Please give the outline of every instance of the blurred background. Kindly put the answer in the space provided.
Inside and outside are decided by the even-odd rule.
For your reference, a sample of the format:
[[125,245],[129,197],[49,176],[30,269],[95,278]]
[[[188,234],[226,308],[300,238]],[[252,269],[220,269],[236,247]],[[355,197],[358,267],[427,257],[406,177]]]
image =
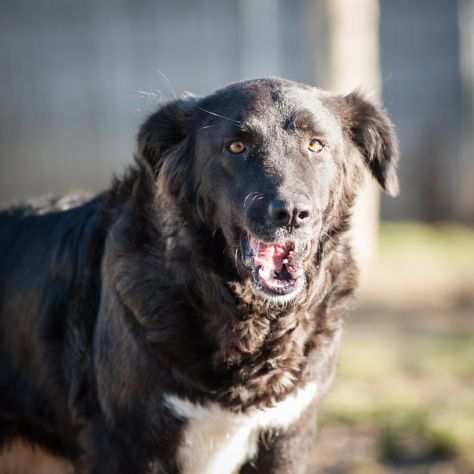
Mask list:
[[235,80],[261,76],[280,76],[345,93],[357,88],[374,100],[381,100],[396,124],[401,144],[401,193],[398,199],[382,200],[370,184],[362,195],[355,219],[357,250],[365,269],[359,300],[347,323],[338,379],[322,410],[319,434],[312,472],[369,474],[390,473],[473,474],[474,470],[474,0],[234,0],[133,0],[0,0],[0,205],[32,196],[76,190],[96,191],[106,188],[114,173],[119,174],[131,159],[136,131],[143,118],[161,103],[187,91],[202,95]]

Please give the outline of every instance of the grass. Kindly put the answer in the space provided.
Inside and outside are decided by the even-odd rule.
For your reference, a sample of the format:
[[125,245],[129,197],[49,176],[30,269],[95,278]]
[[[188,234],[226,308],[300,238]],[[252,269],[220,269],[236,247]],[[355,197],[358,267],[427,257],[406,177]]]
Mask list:
[[435,227],[403,222],[383,225],[380,234],[379,255],[373,269],[370,284],[363,287],[362,296],[369,302],[380,304],[381,309],[410,310],[417,306],[425,309],[435,307],[439,309],[443,307],[449,310],[465,307],[471,309],[474,295],[474,229],[453,225],[439,225]]
[[363,301],[355,315],[348,321],[343,342],[338,375],[333,389],[323,405],[322,426],[342,424],[353,429],[368,425],[376,437],[373,460],[348,472],[389,472],[382,466],[398,466],[396,472],[405,472],[403,466],[436,464],[450,460],[456,464],[456,470],[446,472],[474,473],[474,234],[472,230],[455,226],[426,227],[409,223],[383,225],[381,232],[380,256],[362,296]]
[[454,263],[461,266],[469,261],[466,257],[466,252],[470,252],[470,261],[474,261],[474,230],[464,226],[453,224],[442,224],[434,226],[428,226],[412,222],[382,223],[380,230],[380,259],[384,260],[394,256],[398,259],[403,253],[412,259],[414,250],[419,255],[429,255],[433,260],[439,263],[446,262],[452,263],[453,256],[458,260]]
[[474,336],[447,336],[447,338],[402,334],[385,339],[383,334],[375,332],[368,335],[348,331],[343,346],[338,379],[325,405],[324,423],[340,422],[348,424],[370,423],[380,434],[379,455],[382,460],[394,462],[406,459],[444,458],[448,455],[459,458],[474,469],[474,458],[472,448],[474,444],[474,398],[472,388],[474,384]]

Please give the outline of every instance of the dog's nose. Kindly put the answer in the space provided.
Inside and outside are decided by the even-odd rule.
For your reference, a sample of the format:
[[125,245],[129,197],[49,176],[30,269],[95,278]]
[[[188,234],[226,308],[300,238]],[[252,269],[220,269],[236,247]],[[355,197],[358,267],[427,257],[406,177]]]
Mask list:
[[273,200],[270,204],[269,210],[270,212],[270,217],[273,225],[281,227],[287,226],[291,223],[292,217],[292,210],[289,202],[282,200]]
[[311,215],[311,210],[309,206],[301,203],[301,204],[294,208],[294,225],[297,227],[302,226],[309,222]]
[[280,200],[276,199],[271,202],[269,207],[269,211],[272,224],[279,227],[283,227],[292,225],[299,228],[309,222],[311,215],[311,210],[310,206],[304,203],[294,203],[284,200]]

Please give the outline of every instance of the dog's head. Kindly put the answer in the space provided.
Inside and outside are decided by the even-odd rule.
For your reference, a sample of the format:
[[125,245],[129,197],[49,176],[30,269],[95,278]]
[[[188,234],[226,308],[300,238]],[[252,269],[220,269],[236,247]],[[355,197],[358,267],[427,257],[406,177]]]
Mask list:
[[156,173],[160,199],[171,199],[193,209],[194,215],[213,231],[220,231],[225,239],[229,253],[239,255],[236,264],[243,278],[251,278],[256,293],[273,303],[290,302],[305,287],[305,270],[317,251],[322,235],[331,235],[329,226],[338,224],[337,215],[344,206],[350,207],[360,180],[360,171],[365,165],[384,189],[393,196],[399,191],[396,170],[398,151],[392,124],[382,110],[356,93],[345,96],[336,96],[312,87],[276,79],[261,79],[234,84],[201,99],[190,97],[176,100],[164,106],[148,119],[140,130],[138,138],[138,153]]

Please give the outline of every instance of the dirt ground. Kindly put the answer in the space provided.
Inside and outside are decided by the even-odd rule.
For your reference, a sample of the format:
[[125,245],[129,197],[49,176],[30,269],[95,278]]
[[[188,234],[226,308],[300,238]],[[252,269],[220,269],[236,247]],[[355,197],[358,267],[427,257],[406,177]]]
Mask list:
[[[432,354],[444,333],[452,340],[452,326],[465,335],[471,333],[470,346],[474,348],[473,326],[474,296],[473,292],[472,308],[466,310],[425,314],[421,311],[411,313],[411,322],[400,321],[400,314],[384,312],[384,321],[377,321],[373,314],[363,312],[361,307],[346,326],[339,375],[323,406],[319,431],[315,446],[311,474],[474,474],[474,462],[474,359],[469,360],[470,368],[446,375],[452,361],[427,369],[427,373],[409,374],[414,369],[400,361],[400,366],[392,370],[399,360],[392,352],[401,351],[408,345],[410,354],[414,347],[422,354],[426,339],[436,338],[434,345],[428,352]],[[353,357],[358,358],[357,348],[360,343],[365,345],[364,351],[371,353],[371,341],[376,342],[373,352],[375,368],[366,368],[373,360],[358,361],[355,369],[347,369],[343,364],[350,364]],[[445,411],[445,419],[441,427],[436,426],[437,413]],[[448,408],[444,401],[447,397],[452,399]],[[465,410],[458,413],[453,405]],[[384,346],[388,348],[387,352],[379,350]],[[459,416],[462,421],[458,430]],[[464,424],[472,425],[465,430]]]
[[474,300],[474,231],[451,226],[426,227],[412,224],[383,225],[379,256],[371,271],[367,274],[359,295],[359,302],[347,321],[337,379],[323,406],[311,473],[326,474],[474,474]]

